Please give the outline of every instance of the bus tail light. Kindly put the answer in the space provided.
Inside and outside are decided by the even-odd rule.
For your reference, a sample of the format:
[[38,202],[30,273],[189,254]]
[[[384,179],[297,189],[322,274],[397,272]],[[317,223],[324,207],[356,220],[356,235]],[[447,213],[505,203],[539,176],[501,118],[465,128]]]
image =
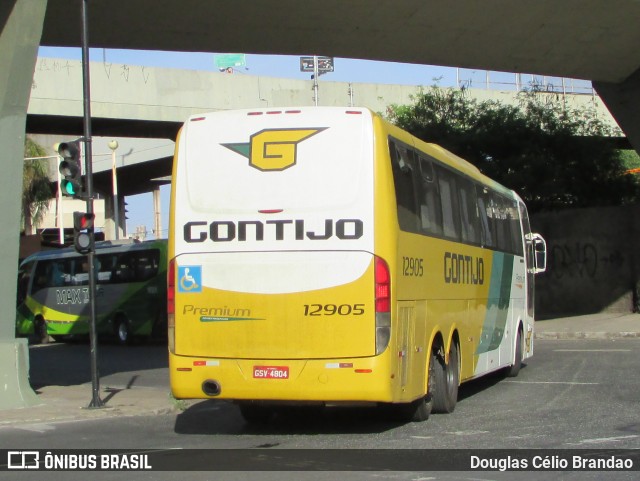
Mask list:
[[391,307],[391,281],[389,268],[387,263],[381,257],[374,257],[375,267],[375,311],[376,333],[376,355],[381,354],[387,348],[390,339],[391,317],[390,313]]
[[168,318],[167,316],[168,334],[168,345],[170,352],[175,352],[175,259],[170,259],[168,267],[167,292],[167,310]]

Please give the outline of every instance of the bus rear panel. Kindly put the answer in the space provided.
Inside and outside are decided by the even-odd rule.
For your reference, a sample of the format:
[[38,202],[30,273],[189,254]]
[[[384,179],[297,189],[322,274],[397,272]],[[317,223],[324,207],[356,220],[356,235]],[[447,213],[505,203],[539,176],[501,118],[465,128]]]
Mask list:
[[174,328],[170,330],[171,385],[176,398],[218,397],[237,400],[338,401],[392,401],[387,362],[376,351],[388,338],[388,312],[377,312],[376,296],[389,285],[380,282],[382,260],[374,257],[374,143],[371,113],[361,109],[296,110],[224,112],[191,118],[182,129],[176,151],[171,229]]

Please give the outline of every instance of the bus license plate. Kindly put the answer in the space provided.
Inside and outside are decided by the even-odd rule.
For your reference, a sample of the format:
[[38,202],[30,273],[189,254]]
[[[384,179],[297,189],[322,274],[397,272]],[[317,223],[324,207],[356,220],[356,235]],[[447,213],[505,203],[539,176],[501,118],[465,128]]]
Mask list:
[[253,378],[270,379],[288,379],[289,375],[289,366],[254,366],[253,371]]

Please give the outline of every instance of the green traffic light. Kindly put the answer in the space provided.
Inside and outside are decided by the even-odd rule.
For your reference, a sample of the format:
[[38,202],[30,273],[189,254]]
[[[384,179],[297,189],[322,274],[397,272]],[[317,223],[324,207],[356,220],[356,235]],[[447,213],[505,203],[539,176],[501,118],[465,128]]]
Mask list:
[[61,188],[66,195],[70,196],[74,196],[78,193],[74,184],[70,181],[66,180],[62,180],[61,183]]
[[63,195],[78,198],[82,196],[81,166],[80,163],[80,148],[79,141],[65,142],[56,145],[55,147],[62,159],[59,165],[59,172],[64,178],[60,183],[60,189]]

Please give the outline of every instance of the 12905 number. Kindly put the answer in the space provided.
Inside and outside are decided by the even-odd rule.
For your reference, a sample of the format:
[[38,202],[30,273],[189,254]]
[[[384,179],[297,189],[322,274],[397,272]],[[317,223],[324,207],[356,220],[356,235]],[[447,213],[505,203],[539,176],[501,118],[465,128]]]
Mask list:
[[304,316],[328,316],[339,315],[343,316],[350,315],[364,315],[364,304],[353,304],[355,305],[347,304],[338,305],[332,304],[312,304],[308,305],[304,305]]
[[402,272],[403,276],[422,277],[424,272],[423,258],[403,257],[403,265]]

